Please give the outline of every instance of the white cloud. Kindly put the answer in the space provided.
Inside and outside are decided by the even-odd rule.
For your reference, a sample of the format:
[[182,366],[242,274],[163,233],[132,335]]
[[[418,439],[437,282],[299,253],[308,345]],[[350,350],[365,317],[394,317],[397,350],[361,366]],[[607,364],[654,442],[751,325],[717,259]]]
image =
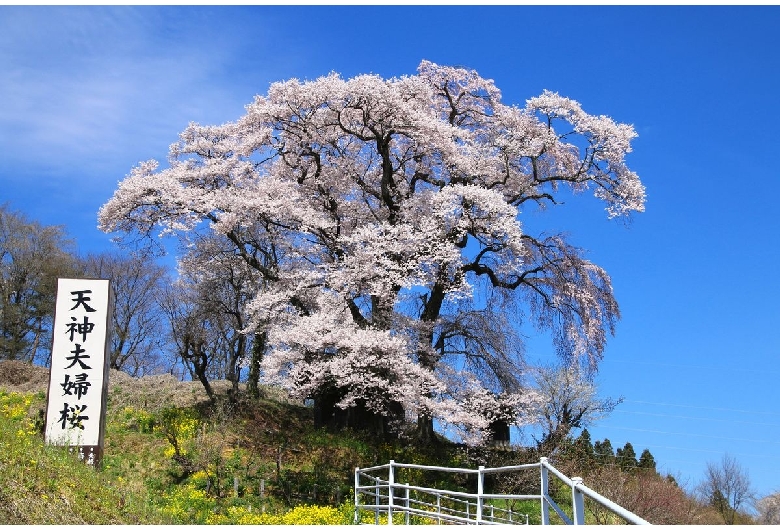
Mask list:
[[[0,63],[5,65],[0,77],[0,136],[4,138],[6,155],[3,165],[36,164],[46,167],[79,164],[84,169],[102,169],[135,152],[131,164],[143,158],[164,156],[166,148],[189,121],[222,122],[238,118],[244,105],[250,101],[252,94],[237,94],[224,72],[241,44],[226,34],[217,39],[205,11],[141,7],[104,8],[100,7],[76,7],[54,8],[37,7],[0,9]],[[30,153],[39,153],[37,160],[30,159]]]
[[[166,157],[168,147],[189,122],[216,123],[238,119],[255,92],[264,92],[275,77],[263,78],[264,58],[273,55],[257,16],[238,19],[236,10],[207,8],[113,7],[0,7],[0,137],[3,142],[3,155],[0,159],[0,199],[44,224],[62,224],[87,249],[90,242],[105,246],[109,238],[96,230],[96,211],[114,192],[117,183],[141,160]],[[239,68],[243,60],[254,67]]]

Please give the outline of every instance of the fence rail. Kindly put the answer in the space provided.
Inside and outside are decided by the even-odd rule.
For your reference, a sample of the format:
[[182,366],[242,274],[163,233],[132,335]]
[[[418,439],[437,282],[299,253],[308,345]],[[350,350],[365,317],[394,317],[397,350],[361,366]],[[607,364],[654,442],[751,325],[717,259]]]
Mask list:
[[[381,519],[386,518],[387,524],[394,525],[394,518],[402,518],[405,525],[410,523],[413,517],[435,521],[439,524],[529,524],[529,514],[514,510],[511,501],[538,501],[542,524],[550,524],[550,511],[554,512],[564,524],[585,524],[585,498],[589,498],[632,524],[649,524],[648,522],[585,486],[579,477],[569,478],[549,463],[546,458],[541,458],[538,463],[492,468],[481,466],[477,469],[453,468],[397,463],[392,460],[384,465],[355,469],[355,524],[361,523],[363,512],[374,512],[374,524],[380,524]],[[400,469],[476,475],[476,492],[466,492],[446,490],[397,482],[397,476]],[[501,494],[485,492],[485,479],[487,475],[530,470],[538,470],[540,479],[540,493],[524,494]],[[550,494],[550,473],[571,489],[571,500],[570,515],[556,503]]]

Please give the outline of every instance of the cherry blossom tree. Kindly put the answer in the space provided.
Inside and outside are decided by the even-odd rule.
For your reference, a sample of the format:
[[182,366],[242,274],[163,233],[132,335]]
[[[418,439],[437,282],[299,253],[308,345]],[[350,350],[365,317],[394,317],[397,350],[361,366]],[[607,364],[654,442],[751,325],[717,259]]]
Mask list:
[[553,453],[573,430],[583,428],[609,415],[622,402],[624,398],[599,398],[595,381],[588,378],[578,366],[540,366],[531,370],[539,398],[533,412],[535,416],[534,424],[540,425],[544,430],[538,445],[545,454]]
[[778,491],[759,499],[756,503],[756,508],[758,512],[757,522],[760,524],[769,525],[780,525],[780,491]]
[[547,91],[519,106],[504,104],[496,84],[470,70],[421,62],[417,75],[388,79],[366,74],[345,80],[335,73],[312,81],[291,80],[272,84],[266,96],[257,96],[237,121],[218,126],[191,124],[171,147],[168,168],[150,160],[136,166],[98,213],[101,230],[132,235],[174,234],[188,245],[200,231],[210,230],[232,243],[232,256],[253,268],[260,280],[246,311],[252,316],[244,331],[264,330],[268,351],[262,367],[266,377],[286,385],[299,396],[316,398],[326,391],[341,408],[361,408],[386,417],[400,414],[416,419],[421,440],[433,440],[433,418],[474,431],[486,428],[489,420],[466,406],[485,391],[521,395],[522,368],[520,323],[549,331],[563,359],[595,369],[619,314],[608,275],[562,235],[526,233],[519,219],[527,211],[561,206],[561,193],[591,191],[605,203],[608,217],[626,216],[644,209],[645,189],[624,161],[635,133],[631,126],[584,112],[578,102]]

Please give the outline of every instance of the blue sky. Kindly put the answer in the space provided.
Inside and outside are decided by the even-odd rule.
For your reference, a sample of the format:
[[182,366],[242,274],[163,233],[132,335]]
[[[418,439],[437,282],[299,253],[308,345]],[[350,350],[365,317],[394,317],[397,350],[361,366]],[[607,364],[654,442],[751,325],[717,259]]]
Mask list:
[[[429,7],[291,7],[0,7],[0,201],[44,224],[64,224],[82,252],[110,250],[109,236],[96,231],[96,213],[136,162],[152,158],[165,160],[167,148],[190,121],[213,125],[237,119],[255,94],[265,93],[271,82],[290,78],[311,79],[336,71],[347,77],[370,71],[386,77],[414,74],[421,59],[469,67],[496,81],[506,102],[521,104],[548,88],[579,101],[586,111],[634,124],[639,136],[627,161],[647,185],[647,210],[628,225],[608,221],[600,203],[582,197],[543,217],[526,221],[564,229],[611,275],[623,317],[608,348],[597,379],[604,395],[626,398],[612,416],[589,429],[594,439],[609,438],[615,448],[631,442],[637,452],[649,447],[661,468],[691,486],[701,479],[706,463],[730,452],[748,469],[754,486],[761,495],[780,488],[780,349],[778,197],[780,193],[780,102],[780,7],[593,7],[589,6]],[[527,352],[531,360],[552,361],[549,344],[544,337],[530,339]]]

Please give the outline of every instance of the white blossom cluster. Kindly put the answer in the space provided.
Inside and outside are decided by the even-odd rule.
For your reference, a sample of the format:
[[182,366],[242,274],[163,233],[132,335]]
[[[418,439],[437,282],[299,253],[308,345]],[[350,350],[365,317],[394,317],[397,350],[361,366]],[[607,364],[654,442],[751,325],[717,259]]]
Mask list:
[[[414,417],[434,418],[478,432],[498,414],[519,423],[533,396],[518,391],[523,364],[511,345],[521,321],[552,331],[562,356],[595,368],[619,313],[608,276],[562,237],[525,234],[519,218],[529,208],[556,205],[562,185],[578,191],[592,188],[605,203],[609,218],[644,211],[644,186],[624,162],[635,134],[633,127],[584,112],[578,103],[549,91],[529,100],[524,108],[504,104],[494,83],[472,71],[422,61],[416,76],[388,79],[366,74],[345,80],[335,73],[312,81],[291,80],[272,84],[266,96],[257,96],[238,121],[218,126],[190,125],[170,148],[169,166],[161,169],[155,160],[138,164],[98,213],[101,230],[129,234],[174,234],[186,241],[203,230],[211,230],[233,246],[233,257],[256,271],[259,279],[249,309],[254,319],[246,331],[267,330],[271,348],[263,367],[266,378],[285,384],[300,397],[313,396],[326,385],[339,387],[342,408],[360,402],[381,414],[394,402]],[[190,272],[208,269],[212,258],[202,253],[183,261]]]

